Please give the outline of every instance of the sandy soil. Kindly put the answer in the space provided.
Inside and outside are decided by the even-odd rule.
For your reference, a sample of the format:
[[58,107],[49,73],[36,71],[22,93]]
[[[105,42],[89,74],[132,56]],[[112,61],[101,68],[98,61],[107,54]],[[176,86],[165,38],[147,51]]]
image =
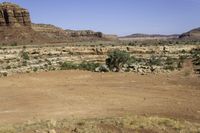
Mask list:
[[172,74],[146,75],[140,75],[132,73],[96,73],[81,71],[56,71],[54,72],[48,72],[28,74],[16,75],[0,79],[0,124],[4,124],[22,122],[33,119],[61,119],[71,117],[87,118],[105,117],[131,115],[163,116],[172,118],[183,119],[187,119],[185,120],[200,122],[200,78],[194,75],[189,75],[184,73],[176,72]]

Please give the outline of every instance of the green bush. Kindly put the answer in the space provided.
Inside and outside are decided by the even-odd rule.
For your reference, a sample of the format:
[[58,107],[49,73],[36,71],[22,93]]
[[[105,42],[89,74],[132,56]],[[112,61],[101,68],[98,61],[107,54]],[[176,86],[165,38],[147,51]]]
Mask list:
[[38,70],[37,66],[36,68],[35,66],[33,69],[34,72],[37,72]]
[[6,69],[11,69],[11,66],[7,66]]
[[127,63],[130,59],[130,54],[128,52],[119,50],[120,49],[115,49],[117,50],[114,50],[108,53],[108,58],[106,60],[106,65],[110,68],[108,69],[113,70],[115,67],[116,71],[119,71],[123,65]]
[[157,57],[153,55],[154,56],[151,56],[148,62],[148,63],[151,67],[152,65],[161,66],[162,64],[162,59],[159,57]]
[[61,63],[61,70],[67,70],[78,69],[78,65],[73,63],[74,62],[63,62],[65,63]]
[[198,49],[193,49],[191,52],[193,60],[193,64],[199,66],[200,66],[200,48],[196,48]]
[[79,69],[83,70],[94,71],[95,71],[96,68],[100,66],[100,64],[99,63],[89,62],[84,62],[86,61],[82,62],[83,63],[79,64]]
[[17,42],[14,42],[10,45],[13,46],[17,46],[18,45]]
[[26,52],[22,51],[22,53],[21,57],[25,60],[29,60],[30,58],[28,52]]
[[61,70],[76,70],[77,69],[82,70],[95,71],[96,68],[100,66],[100,64],[99,63],[89,62],[83,61],[82,63],[78,64],[71,62],[67,62],[61,63]]

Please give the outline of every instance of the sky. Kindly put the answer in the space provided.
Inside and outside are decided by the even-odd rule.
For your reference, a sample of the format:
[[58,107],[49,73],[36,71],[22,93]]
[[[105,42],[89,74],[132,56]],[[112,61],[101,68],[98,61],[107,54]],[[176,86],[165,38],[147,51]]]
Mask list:
[[12,2],[20,5],[30,11],[31,17],[32,22],[39,23],[51,24],[64,28],[62,29],[84,30],[88,29],[96,31],[100,31],[108,34],[127,35],[135,33],[158,34],[179,34],[200,26],[200,0],[0,0],[0,2]]

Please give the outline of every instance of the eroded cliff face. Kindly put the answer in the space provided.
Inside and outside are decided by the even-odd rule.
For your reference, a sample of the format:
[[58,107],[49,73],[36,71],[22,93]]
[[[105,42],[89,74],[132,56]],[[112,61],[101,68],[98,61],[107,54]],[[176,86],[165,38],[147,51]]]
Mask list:
[[15,4],[7,2],[2,2],[4,3],[0,4],[0,27],[4,27],[8,26],[11,27],[15,27],[24,26],[31,27],[31,21],[29,11],[26,9],[22,8],[19,6]]
[[71,42],[75,42],[97,40],[110,40],[104,34],[100,32],[96,32],[88,30],[82,31],[78,31],[68,30],[66,31],[61,28],[57,27],[53,25],[45,24],[32,24],[31,22],[30,15],[28,10],[23,8],[16,4],[7,2],[2,2],[4,3],[0,3],[0,45],[6,44],[23,44],[46,43],[56,43]]

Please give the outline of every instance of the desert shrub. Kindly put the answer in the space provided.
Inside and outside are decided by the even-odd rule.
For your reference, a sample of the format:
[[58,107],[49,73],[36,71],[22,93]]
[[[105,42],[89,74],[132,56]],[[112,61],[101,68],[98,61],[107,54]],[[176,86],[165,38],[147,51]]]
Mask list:
[[30,58],[28,52],[26,52],[22,51],[22,53],[21,57],[25,60],[29,60]]
[[78,69],[78,65],[72,62],[65,62],[60,64],[62,65],[60,66],[61,68],[61,70],[67,70]]
[[67,62],[61,63],[61,70],[72,70],[77,69],[82,70],[95,71],[96,68],[100,66],[100,64],[99,63],[89,62],[83,61],[82,63],[78,64],[71,62]]
[[11,66],[7,66],[6,69],[11,69]]
[[116,71],[119,71],[123,65],[127,63],[130,59],[130,54],[128,52],[119,50],[120,49],[115,49],[117,50],[114,50],[108,53],[108,58],[106,60],[106,65],[110,68],[108,69],[113,70],[115,67]]
[[[140,62],[140,58],[136,58],[133,56],[132,56],[127,60],[126,64],[129,65],[139,62]],[[142,61],[141,60],[141,62],[142,62]]]
[[9,73],[5,72],[1,74],[5,77],[9,75],[7,74]]
[[167,57],[166,61],[165,59],[165,64],[168,65],[172,65],[177,62],[177,60],[173,58],[169,57]]
[[34,72],[37,72],[38,70],[37,66],[36,68],[35,66],[33,69]]
[[198,49],[193,49],[191,52],[191,54],[193,59],[194,71],[200,74],[200,48],[196,48]]
[[22,64],[22,66],[27,66],[27,61],[23,61]]
[[10,60],[7,60],[6,62],[7,64],[10,63]]
[[17,46],[18,45],[17,42],[14,42],[10,45],[13,46]]
[[100,64],[99,63],[89,62],[85,62],[85,61],[81,63],[78,65],[78,68],[82,70],[95,71],[96,68],[100,66]]
[[183,49],[182,51],[181,49],[181,53],[185,54],[186,52],[187,54],[187,51]]
[[164,66],[165,71],[166,70],[170,70],[171,71],[175,70],[175,67],[171,65],[167,65],[169,66]]
[[151,66],[154,65],[161,66],[162,65],[162,61],[161,57],[157,57],[153,55],[153,57],[152,55],[147,63],[147,64]]

